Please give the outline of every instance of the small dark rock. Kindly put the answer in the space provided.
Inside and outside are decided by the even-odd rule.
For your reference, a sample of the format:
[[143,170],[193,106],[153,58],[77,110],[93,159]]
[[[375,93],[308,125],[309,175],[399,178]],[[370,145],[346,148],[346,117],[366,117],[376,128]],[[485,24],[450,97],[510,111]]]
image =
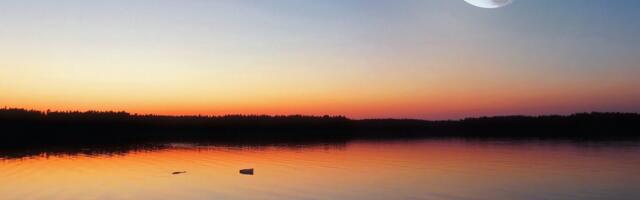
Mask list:
[[240,172],[240,174],[249,175],[253,175],[254,173],[254,169],[252,168],[248,168],[250,169],[242,169],[238,172]]
[[178,171],[171,173],[174,175],[183,174],[181,173],[186,173],[186,171]]

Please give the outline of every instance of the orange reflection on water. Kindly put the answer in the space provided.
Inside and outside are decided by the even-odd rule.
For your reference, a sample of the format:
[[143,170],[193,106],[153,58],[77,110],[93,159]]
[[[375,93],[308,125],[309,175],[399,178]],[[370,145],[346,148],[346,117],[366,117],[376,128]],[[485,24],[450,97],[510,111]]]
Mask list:
[[[0,193],[4,199],[417,199],[488,199],[563,198],[596,199],[607,197],[638,197],[640,193],[628,186],[640,184],[640,152],[636,145],[627,146],[585,145],[542,143],[527,143],[475,142],[427,140],[404,142],[356,142],[343,145],[235,147],[208,146],[198,147],[180,145],[158,150],[136,151],[119,154],[89,155],[85,154],[36,156],[18,159],[7,159],[0,161]],[[255,176],[240,175],[238,170],[243,168],[255,168]],[[184,174],[171,175],[175,171],[188,171]]]

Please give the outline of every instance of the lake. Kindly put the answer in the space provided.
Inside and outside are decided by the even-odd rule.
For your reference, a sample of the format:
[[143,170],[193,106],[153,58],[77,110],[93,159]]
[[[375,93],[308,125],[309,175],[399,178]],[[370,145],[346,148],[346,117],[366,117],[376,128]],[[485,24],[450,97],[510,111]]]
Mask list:
[[[178,143],[128,149],[96,149],[86,148],[70,151],[58,150],[31,152],[2,152],[0,158],[0,200],[52,199],[180,199],[184,200],[213,199],[454,199],[640,199],[640,142],[591,142],[425,139],[426,140],[360,141],[337,143],[254,145],[197,145]],[[254,168],[254,175],[239,174],[239,169]]]

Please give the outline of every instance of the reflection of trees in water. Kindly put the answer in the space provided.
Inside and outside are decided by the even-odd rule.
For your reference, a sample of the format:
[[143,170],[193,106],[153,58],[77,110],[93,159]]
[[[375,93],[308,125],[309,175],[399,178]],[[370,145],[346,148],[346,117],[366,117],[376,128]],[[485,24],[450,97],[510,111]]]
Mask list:
[[283,149],[299,151],[307,149],[322,149],[343,150],[346,146],[346,142],[310,142],[288,143],[231,143],[209,142],[201,142],[197,143],[160,143],[138,144],[110,145],[90,145],[68,146],[27,146],[19,148],[0,148],[0,159],[17,159],[29,157],[67,156],[78,156],[78,155],[90,157],[105,156],[123,156],[130,153],[143,152],[151,152],[172,149],[197,150],[217,150],[221,149],[234,150],[247,150],[256,151],[272,149]]
[[147,145],[101,145],[79,146],[26,146],[18,148],[4,148],[0,149],[0,158],[5,159],[15,159],[29,157],[67,156],[82,155],[89,157],[96,156],[112,156],[125,155],[131,152],[136,152],[155,151],[165,149],[167,148],[162,145],[154,145],[151,144]]
[[[259,148],[279,146],[286,148],[304,148],[311,144],[343,144],[354,139],[381,140],[427,138],[461,138],[480,139],[484,138],[535,139],[602,140],[638,138],[640,134],[640,114],[624,113],[587,113],[564,116],[513,116],[470,118],[461,120],[435,121],[404,119],[380,119],[354,120],[341,116],[304,116],[300,115],[280,116],[251,115],[203,116],[173,116],[137,115],[124,112],[64,112],[40,111],[0,108],[0,148],[5,157],[21,157],[20,154],[31,155],[38,155],[44,152],[75,153],[93,154],[124,153],[134,150],[147,150],[157,148],[167,148],[163,145],[156,146],[144,144],[206,143],[233,148]],[[12,151],[16,149],[23,151]]]

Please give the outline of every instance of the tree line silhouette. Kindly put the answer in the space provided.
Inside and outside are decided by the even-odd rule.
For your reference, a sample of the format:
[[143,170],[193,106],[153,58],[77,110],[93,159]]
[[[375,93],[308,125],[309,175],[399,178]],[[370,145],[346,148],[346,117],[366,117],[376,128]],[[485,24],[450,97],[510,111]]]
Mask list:
[[251,141],[256,142],[279,141],[344,141],[354,139],[381,139],[431,137],[494,138],[533,138],[548,139],[552,138],[583,139],[640,138],[640,114],[630,113],[582,113],[565,116],[554,115],[546,116],[511,116],[468,118],[469,119],[436,121],[405,119],[375,119],[355,120],[340,116],[315,116],[293,115],[282,116],[252,115],[196,116],[137,115],[125,112],[75,111],[43,111],[9,108],[2,108],[0,112],[0,142],[1,146],[52,144],[112,144],[171,141],[176,142],[210,141],[223,142]]

